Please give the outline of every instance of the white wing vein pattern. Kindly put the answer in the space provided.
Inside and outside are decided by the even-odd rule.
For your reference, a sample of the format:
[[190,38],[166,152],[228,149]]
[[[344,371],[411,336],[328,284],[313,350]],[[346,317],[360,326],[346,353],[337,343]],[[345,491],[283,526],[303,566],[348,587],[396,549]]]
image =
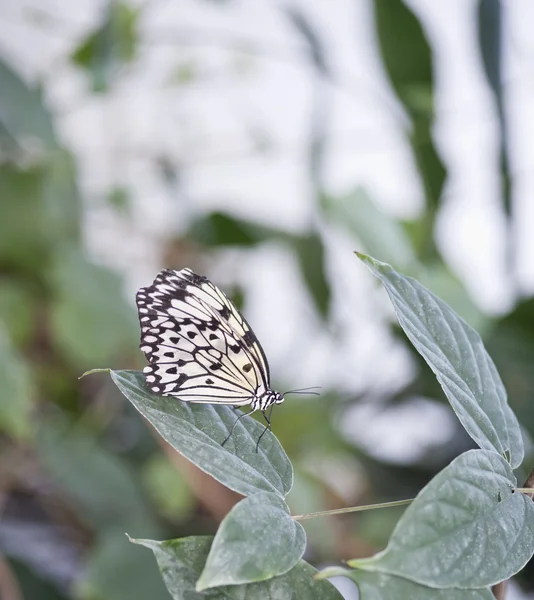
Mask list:
[[151,285],[140,289],[136,297],[141,327],[141,349],[150,363],[144,370],[148,387],[157,394],[176,397],[187,402],[229,404],[237,406],[249,404],[256,398],[264,396],[270,391],[268,364],[263,349],[246,321],[227,297],[206,278],[186,269],[179,271],[163,269]]

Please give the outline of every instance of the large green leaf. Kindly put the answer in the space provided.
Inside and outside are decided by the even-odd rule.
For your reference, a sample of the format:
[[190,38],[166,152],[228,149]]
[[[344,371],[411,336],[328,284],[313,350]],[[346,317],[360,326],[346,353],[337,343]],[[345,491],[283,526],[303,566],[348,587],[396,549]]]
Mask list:
[[494,451],[472,450],[461,455],[435,477],[419,494],[400,519],[385,550],[372,557],[348,561],[349,566],[397,575],[428,586],[439,588],[480,588],[489,586],[509,578],[523,568],[534,553],[534,504],[530,498],[515,491],[516,480],[509,464]]
[[357,255],[381,281],[389,295],[403,329],[414,346],[424,358],[435,374],[464,428],[481,448],[495,450],[502,455],[507,456],[514,468],[521,464],[524,454],[523,442],[518,422],[507,402],[506,391],[493,362],[485,349],[479,334],[460,318],[440,299],[415,280],[397,273],[391,266],[361,254]]
[[0,430],[4,431],[13,436],[25,438],[31,433],[30,413],[32,406],[33,389],[29,367],[13,347],[4,329],[2,322],[0,320]]
[[5,146],[10,150],[16,149],[18,143],[30,140],[38,140],[48,148],[56,148],[57,144],[51,116],[44,105],[41,90],[36,87],[31,87],[18,76],[7,64],[0,60],[0,147]]
[[232,585],[262,581],[285,573],[295,566],[303,555],[306,545],[306,535],[302,526],[291,518],[289,509],[283,500],[278,495],[266,492],[262,492],[246,498],[234,506],[220,525],[213,542],[203,571],[197,583],[197,591],[225,585]]
[[341,576],[349,577],[357,584],[360,595],[359,600],[479,600],[494,600],[494,596],[489,589],[466,590],[456,589],[443,590],[430,588],[399,577],[382,573],[375,573],[347,569],[339,567],[331,567],[320,572],[320,579]]
[[146,386],[143,373],[132,371],[111,371],[111,377],[123,394],[156,429],[168,443],[197,466],[228,487],[244,495],[254,494],[261,491],[273,492],[284,497],[292,487],[293,475],[291,463],[275,436],[268,431],[263,437],[256,453],[256,443],[265,428],[252,418],[241,419],[227,443],[222,447],[221,442],[226,438],[236,419],[236,414],[230,407],[205,404],[186,403],[175,398],[159,396],[151,393]]
[[166,585],[174,600],[262,600],[271,599],[290,600],[341,600],[341,596],[331,584],[325,581],[316,581],[312,578],[318,571],[302,560],[287,573],[262,582],[240,585],[227,586],[200,592],[196,591],[196,583],[205,564],[213,538],[205,536],[198,536],[181,539],[159,542],[151,540],[131,540],[153,550]]

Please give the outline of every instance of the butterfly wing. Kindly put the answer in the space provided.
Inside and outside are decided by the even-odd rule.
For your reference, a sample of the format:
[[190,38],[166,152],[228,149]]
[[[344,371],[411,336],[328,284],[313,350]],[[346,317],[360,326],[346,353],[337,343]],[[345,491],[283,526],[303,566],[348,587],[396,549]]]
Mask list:
[[206,278],[186,269],[179,271],[165,269],[159,273],[152,285],[139,290],[136,297],[141,327],[141,348],[150,364],[144,370],[148,386],[155,393],[173,396],[189,402],[217,403],[243,405],[250,403],[254,396],[260,395],[269,389],[269,367],[263,350],[247,322],[223,292],[216,287]]

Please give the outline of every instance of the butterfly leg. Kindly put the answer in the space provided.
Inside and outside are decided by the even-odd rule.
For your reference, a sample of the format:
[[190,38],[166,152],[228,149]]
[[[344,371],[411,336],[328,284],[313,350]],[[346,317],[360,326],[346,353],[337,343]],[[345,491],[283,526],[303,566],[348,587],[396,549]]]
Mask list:
[[267,423],[267,425],[262,433],[258,439],[256,446],[256,454],[258,451],[260,442],[265,433],[269,430],[271,430],[271,416],[274,405],[271,405],[268,416],[267,417],[266,411],[262,411],[263,416],[265,419]]
[[249,412],[241,414],[236,420],[233,425],[228,435],[221,444],[221,446],[224,446],[225,444],[229,439],[231,437],[238,422],[244,417],[251,414],[256,409],[252,408]]

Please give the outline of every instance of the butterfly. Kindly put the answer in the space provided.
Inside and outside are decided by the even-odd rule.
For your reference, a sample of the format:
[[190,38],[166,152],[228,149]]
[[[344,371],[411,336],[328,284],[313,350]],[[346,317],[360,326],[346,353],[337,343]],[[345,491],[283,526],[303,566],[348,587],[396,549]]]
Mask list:
[[152,285],[139,289],[136,297],[141,329],[141,348],[150,364],[144,370],[146,382],[151,391],[162,396],[173,396],[185,402],[222,404],[237,407],[249,405],[251,409],[237,419],[222,445],[229,439],[239,419],[258,410],[262,412],[267,424],[256,445],[256,451],[265,432],[271,428],[270,416],[273,406],[284,402],[284,395],[271,389],[269,364],[261,345],[245,319],[224,293],[206,278],[186,268],[179,271],[164,269],[157,276]]

